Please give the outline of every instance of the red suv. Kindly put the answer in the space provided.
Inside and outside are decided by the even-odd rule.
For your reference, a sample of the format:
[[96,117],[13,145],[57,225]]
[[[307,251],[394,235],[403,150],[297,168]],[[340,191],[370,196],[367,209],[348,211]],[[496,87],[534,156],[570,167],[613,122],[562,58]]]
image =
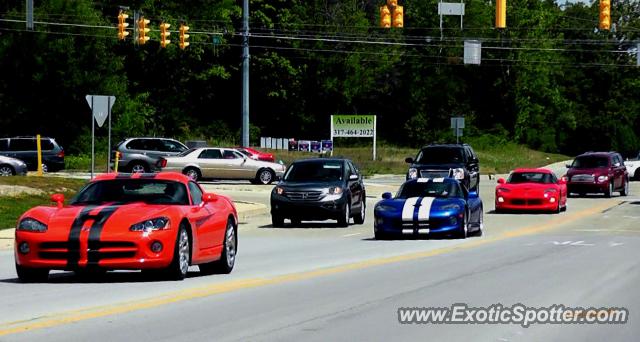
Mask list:
[[567,166],[568,170],[567,175],[567,189],[569,194],[576,193],[582,196],[588,193],[604,193],[605,197],[610,197],[613,192],[619,191],[621,196],[626,196],[629,192],[629,176],[620,154],[616,152],[588,152],[576,157],[572,164]]

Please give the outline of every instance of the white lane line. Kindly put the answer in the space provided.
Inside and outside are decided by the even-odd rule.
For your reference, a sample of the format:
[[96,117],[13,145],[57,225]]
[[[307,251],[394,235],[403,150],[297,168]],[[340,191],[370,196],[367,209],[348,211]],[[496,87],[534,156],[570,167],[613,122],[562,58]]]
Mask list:
[[351,233],[353,234],[349,234],[343,235],[343,237],[347,237],[359,235],[362,233]]

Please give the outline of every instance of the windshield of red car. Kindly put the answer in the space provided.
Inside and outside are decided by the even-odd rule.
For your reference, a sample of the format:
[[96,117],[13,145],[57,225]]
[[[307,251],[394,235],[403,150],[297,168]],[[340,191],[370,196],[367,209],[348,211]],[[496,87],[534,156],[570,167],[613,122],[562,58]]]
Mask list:
[[285,181],[298,182],[321,181],[338,181],[343,179],[343,162],[339,161],[315,161],[311,162],[301,162],[292,164],[288,169],[284,179]]
[[608,167],[609,165],[608,158],[605,156],[582,156],[584,157],[579,157],[574,160],[571,166],[573,168],[595,168]]
[[551,184],[556,183],[556,179],[555,176],[549,173],[533,172],[517,172],[511,174],[508,179],[507,183],[513,184],[528,183]]
[[98,181],[91,183],[81,190],[78,194],[71,202],[72,205],[102,204],[109,203],[124,204],[136,202],[143,202],[148,204],[189,205],[189,200],[185,185],[179,182],[166,180],[144,179],[114,179],[110,180]]
[[448,198],[463,197],[463,194],[458,184],[454,182],[406,182],[401,188],[396,198],[401,199],[405,199],[413,197],[441,197]]

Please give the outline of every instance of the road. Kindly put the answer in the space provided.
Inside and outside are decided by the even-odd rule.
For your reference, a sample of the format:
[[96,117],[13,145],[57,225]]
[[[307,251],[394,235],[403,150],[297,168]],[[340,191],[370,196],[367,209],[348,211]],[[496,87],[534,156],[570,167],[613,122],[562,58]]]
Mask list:
[[[632,183],[632,196],[608,199],[597,197],[569,199],[569,210],[560,214],[492,214],[494,183],[483,180],[480,193],[485,205],[485,235],[464,240],[436,239],[378,241],[372,239],[372,209],[381,192],[394,187],[401,177],[370,180],[367,218],[364,225],[339,228],[331,221],[304,223],[297,227],[272,228],[269,215],[260,215],[241,222],[238,260],[232,275],[199,276],[195,266],[183,282],[151,281],[136,272],[111,272],[99,279],[85,280],[67,272],[52,273],[49,283],[19,284],[16,279],[11,251],[0,251],[0,341],[69,341],[158,340],[185,341],[189,340],[246,341],[300,340],[335,341],[371,340],[532,341],[551,340],[636,341],[640,330],[636,317],[640,307],[637,285],[640,281],[640,197],[640,183]],[[517,324],[399,324],[398,307],[448,307],[462,302],[473,307],[521,303],[532,308],[559,304],[574,307],[626,307],[630,312],[629,322],[619,325],[570,325],[540,324],[525,328]],[[204,187],[232,196],[237,201],[268,201],[269,186],[250,187],[231,183],[210,183]]]

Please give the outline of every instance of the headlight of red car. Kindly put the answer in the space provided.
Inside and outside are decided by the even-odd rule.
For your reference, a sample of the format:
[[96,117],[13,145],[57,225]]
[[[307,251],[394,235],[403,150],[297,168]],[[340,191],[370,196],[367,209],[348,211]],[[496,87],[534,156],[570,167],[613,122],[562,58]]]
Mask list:
[[22,220],[21,220],[17,228],[17,230],[23,231],[36,232],[46,232],[48,228],[49,227],[45,224],[37,220],[30,218],[26,218]]
[[547,188],[549,189],[545,189],[544,193],[544,197],[547,198],[553,197],[552,198],[556,195],[557,191],[555,188]]
[[140,222],[135,224],[130,227],[130,231],[134,231],[139,232],[137,231],[150,232],[148,231],[167,229],[170,227],[169,220],[167,217],[159,217]]

